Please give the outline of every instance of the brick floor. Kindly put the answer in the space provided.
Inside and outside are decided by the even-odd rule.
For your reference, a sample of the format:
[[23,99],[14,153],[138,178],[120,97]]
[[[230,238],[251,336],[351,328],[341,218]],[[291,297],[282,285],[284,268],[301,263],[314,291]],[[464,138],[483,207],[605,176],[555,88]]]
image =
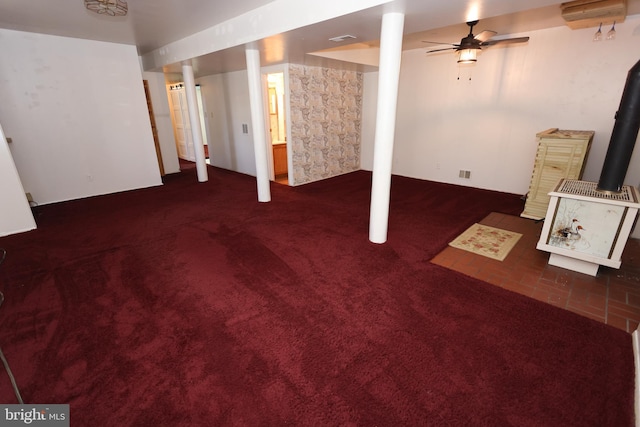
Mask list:
[[496,213],[492,213],[479,223],[519,233],[523,235],[504,261],[498,261],[456,248],[448,247],[435,257],[431,262],[501,287],[571,311],[629,332],[636,330],[640,322],[640,239],[629,239],[622,257],[622,267],[618,269],[600,266],[596,277],[549,265],[548,261],[549,253],[535,249],[544,223],[515,216]]

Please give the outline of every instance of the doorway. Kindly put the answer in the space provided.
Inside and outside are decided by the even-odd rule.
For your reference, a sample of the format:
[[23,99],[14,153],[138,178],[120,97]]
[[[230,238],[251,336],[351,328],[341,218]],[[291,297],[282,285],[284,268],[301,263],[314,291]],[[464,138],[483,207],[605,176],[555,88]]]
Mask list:
[[[179,159],[185,160],[191,162],[196,161],[194,144],[185,90],[184,83],[172,84],[168,86],[169,102],[176,146]],[[196,83],[196,100],[200,121],[202,141],[204,148],[206,164],[210,163],[209,156],[207,130],[205,119],[205,108],[200,85]]]
[[284,72],[267,74],[268,118],[271,151],[273,159],[274,179],[276,182],[288,185],[288,158],[286,121],[284,103],[285,96],[284,83]]

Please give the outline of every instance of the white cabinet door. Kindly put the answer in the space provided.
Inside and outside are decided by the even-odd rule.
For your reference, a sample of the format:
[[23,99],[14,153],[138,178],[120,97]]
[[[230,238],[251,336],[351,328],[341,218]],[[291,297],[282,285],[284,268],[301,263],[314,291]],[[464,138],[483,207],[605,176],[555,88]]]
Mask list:
[[172,115],[174,127],[174,132],[177,148],[179,158],[190,161],[195,161],[195,155],[190,124],[184,87],[179,89],[173,89],[169,91],[170,97]]

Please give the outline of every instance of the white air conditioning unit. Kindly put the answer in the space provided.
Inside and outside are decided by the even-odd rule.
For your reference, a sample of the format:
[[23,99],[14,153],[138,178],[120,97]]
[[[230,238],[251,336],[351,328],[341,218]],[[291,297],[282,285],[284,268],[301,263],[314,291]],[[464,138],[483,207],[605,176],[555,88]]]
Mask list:
[[627,0],[575,0],[577,1],[566,2],[561,4],[561,14],[568,26],[572,29],[579,29],[583,28],[596,27],[602,24],[611,24],[615,21],[617,23],[623,22],[626,16],[627,10]]

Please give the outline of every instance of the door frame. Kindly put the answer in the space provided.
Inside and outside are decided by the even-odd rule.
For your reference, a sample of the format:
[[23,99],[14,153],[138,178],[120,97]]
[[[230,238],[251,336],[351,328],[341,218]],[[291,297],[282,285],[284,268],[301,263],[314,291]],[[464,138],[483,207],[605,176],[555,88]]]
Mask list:
[[290,140],[289,112],[288,70],[285,63],[285,65],[266,67],[262,68],[262,73],[265,125],[267,150],[270,154],[267,157],[268,161],[269,179],[275,182],[275,171],[273,151],[273,147],[270,129],[270,109],[269,88],[268,75],[277,74],[282,74],[283,84],[282,105],[279,105],[279,111],[284,117],[284,122],[287,157],[287,177],[290,186],[292,182],[292,156]]

